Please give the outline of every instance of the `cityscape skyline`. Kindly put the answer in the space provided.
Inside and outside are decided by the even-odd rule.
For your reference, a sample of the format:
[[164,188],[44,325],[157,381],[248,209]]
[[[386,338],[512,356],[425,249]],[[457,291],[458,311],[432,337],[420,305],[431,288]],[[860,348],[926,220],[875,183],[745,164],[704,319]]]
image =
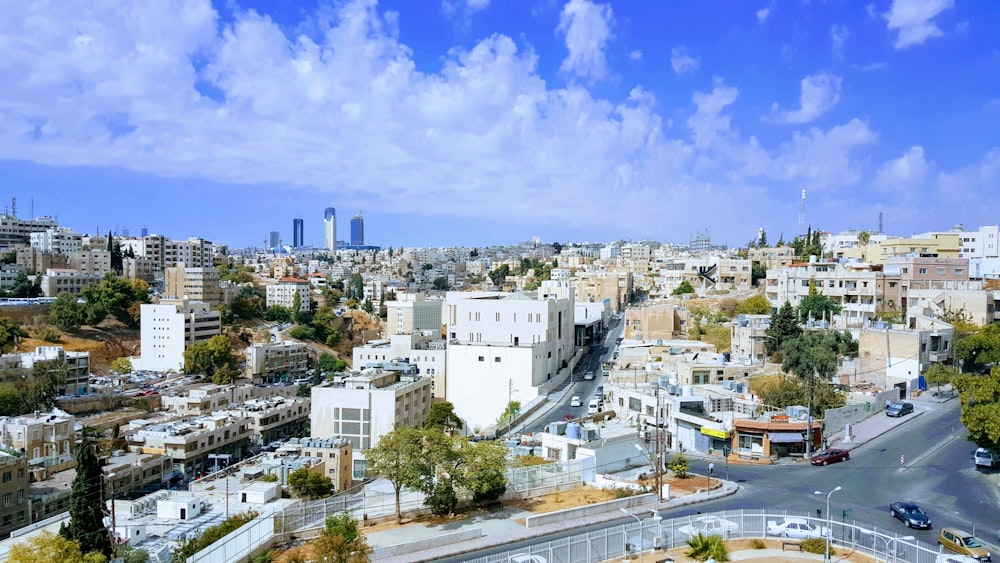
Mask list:
[[[437,11],[401,2],[303,2],[293,7],[195,0],[158,6],[75,3],[13,5],[0,37],[12,49],[0,69],[11,86],[0,93],[0,200],[34,201],[34,215],[55,215],[64,226],[203,237],[239,247],[260,245],[261,235],[292,218],[305,218],[303,239],[321,247],[327,236],[315,210],[330,206],[363,210],[381,246],[479,246],[514,243],[536,235],[546,242],[630,240],[685,242],[706,229],[714,242],[741,245],[764,227],[774,240],[799,234],[800,190],[807,190],[804,224],[825,230],[876,229],[883,212],[886,232],[902,235],[995,222],[990,202],[1000,179],[1000,42],[992,31],[1000,22],[1000,10],[991,4],[920,0],[828,5],[634,4],[580,0],[539,5],[533,3],[445,2]],[[176,22],[169,37],[155,32],[163,21]]]

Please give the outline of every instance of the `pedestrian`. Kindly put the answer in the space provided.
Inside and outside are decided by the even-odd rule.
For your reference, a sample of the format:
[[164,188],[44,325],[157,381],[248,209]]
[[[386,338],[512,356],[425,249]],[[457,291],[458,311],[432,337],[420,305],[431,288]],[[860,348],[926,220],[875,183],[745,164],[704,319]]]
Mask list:
[[710,462],[708,466],[708,472],[710,476],[713,475],[714,471],[714,462]]
[[887,409],[891,406],[891,401],[892,400],[886,399],[885,406],[886,410]]

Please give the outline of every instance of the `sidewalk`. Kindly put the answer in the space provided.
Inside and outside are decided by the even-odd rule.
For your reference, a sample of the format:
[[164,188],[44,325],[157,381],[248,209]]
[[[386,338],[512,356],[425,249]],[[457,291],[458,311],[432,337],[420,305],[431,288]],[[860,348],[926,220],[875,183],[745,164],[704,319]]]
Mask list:
[[[617,510],[576,518],[570,522],[556,523],[528,529],[515,521],[532,513],[518,508],[504,508],[494,512],[475,514],[463,520],[430,526],[417,524],[366,534],[369,545],[376,549],[404,544],[465,530],[482,529],[482,536],[474,539],[390,557],[380,557],[378,561],[388,563],[400,563],[418,561],[430,561],[476,551],[494,546],[503,545],[564,531],[570,527],[574,528],[624,519],[623,515]],[[735,482],[718,480],[723,484],[712,492],[699,492],[663,502],[656,509],[662,511],[732,495],[739,489]],[[642,508],[648,510],[655,508],[652,504]]]
[[957,396],[950,393],[935,397],[932,391],[927,391],[917,397],[906,400],[915,406],[913,414],[895,418],[886,416],[883,409],[879,409],[866,419],[852,425],[852,436],[847,440],[839,433],[834,435],[828,442],[828,447],[837,447],[850,450],[858,447],[912,420],[931,410],[936,410]]

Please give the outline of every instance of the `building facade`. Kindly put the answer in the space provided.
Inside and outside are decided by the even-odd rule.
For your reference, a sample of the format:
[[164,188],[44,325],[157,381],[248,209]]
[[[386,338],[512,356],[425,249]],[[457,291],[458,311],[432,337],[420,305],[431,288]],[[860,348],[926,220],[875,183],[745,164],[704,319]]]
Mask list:
[[173,301],[164,300],[159,304],[144,304],[140,306],[141,316],[140,338],[141,342],[141,357],[137,362],[141,367],[136,368],[151,371],[184,371],[184,351],[188,346],[208,341],[213,336],[221,334],[221,312],[211,310],[207,304],[183,300]]
[[286,341],[278,343],[256,343],[245,349],[245,356],[246,376],[256,383],[271,383],[281,380],[286,380],[299,378],[307,375],[307,349],[305,344],[297,342]]
[[336,235],[337,231],[336,226],[336,212],[334,207],[327,207],[324,212],[324,246],[327,251],[336,251]]
[[302,218],[293,219],[293,247],[298,248],[304,246],[304,222]]
[[364,221],[360,212],[351,218],[351,246],[361,246],[365,245],[364,226]]
[[266,287],[266,307],[281,306],[290,309],[294,308],[296,294],[299,299],[299,311],[308,311],[310,307],[310,285],[307,280],[294,277],[289,276],[280,278],[277,282]]

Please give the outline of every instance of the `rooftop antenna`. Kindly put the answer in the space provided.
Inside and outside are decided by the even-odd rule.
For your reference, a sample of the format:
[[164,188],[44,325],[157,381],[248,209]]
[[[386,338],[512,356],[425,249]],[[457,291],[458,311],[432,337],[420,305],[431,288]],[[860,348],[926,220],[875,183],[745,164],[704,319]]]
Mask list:
[[35,217],[33,207],[33,197],[29,199],[29,219],[34,219]]
[[879,231],[880,234],[883,233],[883,214],[880,210],[878,217]]
[[804,234],[805,230],[805,212],[806,190],[802,188],[801,193],[801,197],[799,213],[798,219],[798,223],[800,234]]
[[15,218],[17,218],[17,216],[16,197],[12,197],[11,211],[11,215]]

